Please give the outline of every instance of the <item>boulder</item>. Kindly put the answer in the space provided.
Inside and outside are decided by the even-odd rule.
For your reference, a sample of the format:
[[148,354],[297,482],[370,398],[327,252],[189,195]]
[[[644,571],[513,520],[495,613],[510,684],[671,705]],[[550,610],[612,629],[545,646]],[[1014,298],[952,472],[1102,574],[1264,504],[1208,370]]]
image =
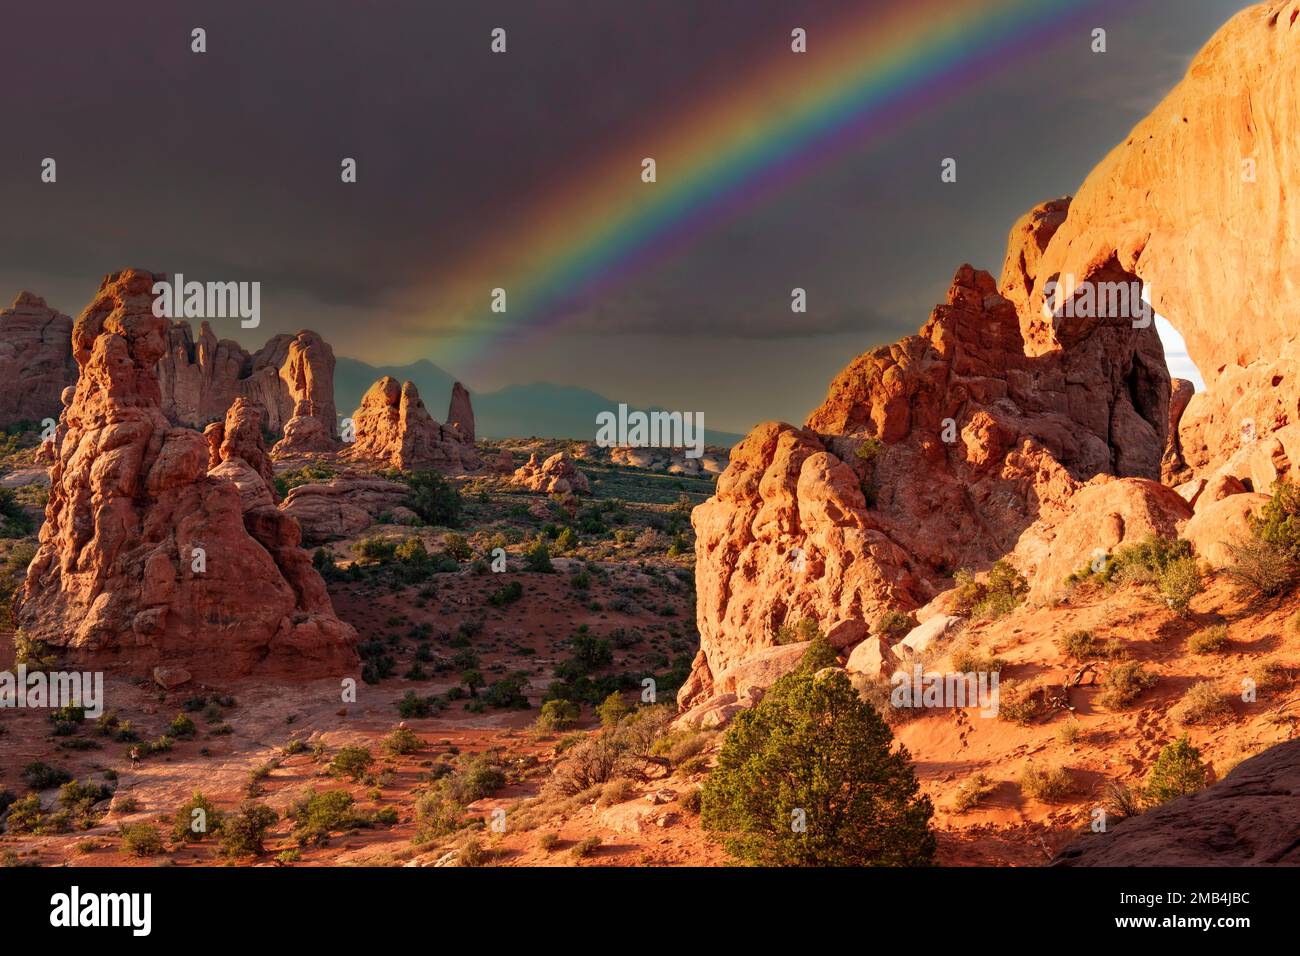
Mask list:
[[532,491],[550,494],[588,493],[591,489],[587,477],[573,465],[572,459],[564,452],[559,452],[540,462],[536,453],[531,454],[528,462],[514,471],[512,482]]
[[1230,546],[1247,540],[1250,536],[1250,517],[1256,514],[1271,499],[1267,494],[1245,493],[1223,498],[1198,507],[1195,514],[1183,525],[1182,536],[1192,544],[1198,556],[1213,567],[1220,568],[1230,565],[1233,560]]
[[341,477],[324,482],[300,485],[290,489],[281,506],[281,510],[295,519],[302,530],[304,544],[314,546],[333,540],[355,536],[369,527],[385,514],[395,520],[403,514],[411,514],[404,506],[410,498],[409,485],[377,478],[357,478]]

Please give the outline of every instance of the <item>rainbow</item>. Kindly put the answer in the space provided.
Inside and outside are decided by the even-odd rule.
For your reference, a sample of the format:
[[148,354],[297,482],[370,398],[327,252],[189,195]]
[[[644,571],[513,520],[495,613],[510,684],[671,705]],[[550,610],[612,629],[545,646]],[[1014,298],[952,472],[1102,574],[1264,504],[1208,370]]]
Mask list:
[[[450,275],[476,279],[475,299],[483,308],[464,318],[472,331],[439,355],[439,361],[459,369],[477,367],[507,335],[515,344],[550,329],[603,292],[753,203],[801,177],[853,145],[879,137],[1019,55],[1036,51],[1067,30],[1078,30],[1077,42],[1088,42],[1085,17],[1119,4],[1104,0],[900,0],[886,9],[855,11],[834,29],[810,28],[807,54],[792,53],[788,35],[774,37],[775,54],[740,83],[714,93],[668,124],[644,153],[621,149],[605,157],[509,227],[510,239],[496,242],[455,265]],[[507,293],[507,312],[490,311],[484,276],[494,276]],[[639,167],[644,154],[656,158],[658,182],[642,184]]]

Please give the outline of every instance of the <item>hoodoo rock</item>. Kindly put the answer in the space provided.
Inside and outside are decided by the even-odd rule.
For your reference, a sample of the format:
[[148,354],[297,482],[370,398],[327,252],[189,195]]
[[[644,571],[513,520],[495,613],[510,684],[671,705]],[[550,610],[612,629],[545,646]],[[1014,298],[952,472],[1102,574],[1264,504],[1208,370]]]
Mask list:
[[22,421],[39,422],[47,418],[58,418],[62,405],[60,397],[64,389],[75,382],[77,372],[70,345],[72,318],[48,307],[43,299],[28,292],[21,292],[11,307],[0,311],[0,428]]
[[289,344],[286,360],[280,368],[279,377],[292,403],[292,415],[283,425],[284,436],[275,446],[273,453],[276,457],[336,450],[336,413],[333,391],[335,357],[332,349],[316,332],[300,331]]
[[539,462],[537,454],[533,453],[525,464],[516,469],[512,477],[512,482],[529,490],[550,494],[589,493],[590,485],[586,475],[579,471],[565,452],[558,452]]
[[[68,663],[146,675],[158,667],[186,669],[198,680],[218,680],[256,672],[316,676],[348,674],[356,665],[355,632],[334,615],[325,586],[300,545],[297,523],[274,507],[256,409],[236,401],[221,425],[214,469],[209,439],[195,430],[171,425],[162,411],[157,365],[169,345],[167,320],[152,315],[152,273],[130,270],[106,277],[96,298],[75,322],[70,341],[81,376],[64,413],[64,432],[51,473],[51,487],[39,544],[22,590],[17,618],[24,635],[61,651]],[[224,473],[238,471],[238,482]]]
[[483,465],[471,441],[466,441],[459,430],[436,422],[427,410],[415,385],[409,381],[401,384],[385,375],[373,384],[363,397],[361,407],[354,413],[355,441],[350,454],[359,459],[386,463],[401,470],[432,469],[447,473],[459,473],[478,469]]
[[468,390],[459,382],[454,382],[446,423],[448,427],[457,432],[463,441],[473,445],[476,439],[474,415]]

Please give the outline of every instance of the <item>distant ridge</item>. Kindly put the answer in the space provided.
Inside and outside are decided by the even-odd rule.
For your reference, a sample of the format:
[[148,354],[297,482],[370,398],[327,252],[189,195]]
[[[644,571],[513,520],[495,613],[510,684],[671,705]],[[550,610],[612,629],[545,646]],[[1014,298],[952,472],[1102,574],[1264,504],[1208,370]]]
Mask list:
[[[523,385],[511,385],[492,392],[471,392],[478,436],[491,439],[537,437],[591,440],[595,434],[597,412],[617,409],[619,401],[584,388],[537,382]],[[360,405],[361,396],[376,379],[386,374],[400,381],[411,380],[416,386],[434,417],[442,416],[456,377],[426,359],[402,366],[373,366],[352,358],[338,357],[334,380],[336,404],[340,415],[348,415]],[[705,429],[705,442],[711,445],[730,447],[740,440],[741,435]]]

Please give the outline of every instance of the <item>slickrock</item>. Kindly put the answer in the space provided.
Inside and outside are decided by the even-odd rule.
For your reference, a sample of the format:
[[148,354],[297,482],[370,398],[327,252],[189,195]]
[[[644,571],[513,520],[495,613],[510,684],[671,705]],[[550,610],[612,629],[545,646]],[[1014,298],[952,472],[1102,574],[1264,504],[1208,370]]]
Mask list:
[[431,469],[450,474],[474,471],[483,464],[472,443],[466,442],[458,431],[435,421],[427,410],[415,385],[410,381],[400,384],[388,375],[374,383],[363,397],[361,406],[354,414],[355,442],[349,454],[357,459],[384,463],[403,470]]
[[386,514],[396,518],[408,513],[409,487],[402,483],[376,478],[352,478],[342,477],[321,483],[305,484],[290,489],[280,508],[299,523],[305,544],[314,545],[359,534]]
[[1300,829],[1300,740],[1292,740],[1272,747],[1236,766],[1220,781],[1196,793],[1181,797],[1108,827],[1104,833],[1092,833],[1066,846],[1052,862],[1056,866],[1176,867],[1300,865],[1300,842],[1295,838]]
[[543,461],[539,461],[537,454],[533,453],[525,464],[516,469],[511,481],[529,490],[551,494],[589,493],[590,487],[587,476],[576,468],[566,452],[557,452]]
[[60,398],[64,389],[75,382],[77,371],[70,344],[72,318],[48,307],[43,298],[21,291],[10,308],[0,310],[0,428],[24,420],[38,423],[47,418],[58,418],[62,405]]
[[455,382],[452,391],[446,423],[448,427],[457,432],[463,441],[472,445],[476,440],[474,415],[468,390],[459,382]]
[[[300,677],[347,674],[356,666],[355,632],[335,616],[323,583],[300,545],[297,524],[273,507],[273,490],[266,487],[265,454],[254,409],[236,401],[222,426],[217,467],[209,474],[211,451],[204,434],[170,424],[162,411],[157,365],[168,346],[167,320],[152,315],[152,273],[130,270],[106,277],[97,296],[76,321],[70,339],[81,376],[64,416],[66,427],[51,474],[51,487],[39,545],[22,590],[18,619],[24,634],[59,650],[70,664],[148,675],[157,667],[181,669],[206,682],[255,672]],[[238,470],[246,488],[221,474],[227,466]]]

